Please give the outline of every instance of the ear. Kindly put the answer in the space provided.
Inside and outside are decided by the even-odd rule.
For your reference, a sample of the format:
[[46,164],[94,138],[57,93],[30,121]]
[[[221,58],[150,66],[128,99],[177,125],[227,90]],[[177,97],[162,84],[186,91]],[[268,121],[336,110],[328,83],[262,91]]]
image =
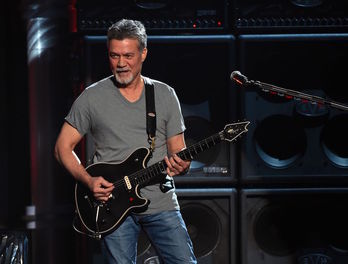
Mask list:
[[142,51],[141,58],[142,56],[142,62],[144,62],[146,58],[147,54],[147,48],[144,48]]

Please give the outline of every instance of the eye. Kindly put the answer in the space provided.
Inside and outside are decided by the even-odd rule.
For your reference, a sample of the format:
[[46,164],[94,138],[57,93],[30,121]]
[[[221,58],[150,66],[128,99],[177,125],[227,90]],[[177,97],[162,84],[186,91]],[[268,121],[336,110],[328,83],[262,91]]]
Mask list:
[[110,53],[110,55],[109,56],[113,59],[118,59],[119,57],[119,55],[114,53]]

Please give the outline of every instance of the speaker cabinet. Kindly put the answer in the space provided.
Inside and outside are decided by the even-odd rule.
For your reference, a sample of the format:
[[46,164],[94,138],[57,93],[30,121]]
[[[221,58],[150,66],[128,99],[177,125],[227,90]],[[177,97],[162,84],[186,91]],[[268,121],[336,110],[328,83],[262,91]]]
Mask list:
[[234,0],[235,14],[235,21],[234,25],[236,30],[240,33],[273,32],[273,33],[296,32],[294,33],[303,32],[347,32],[348,20],[347,22],[348,12],[348,8],[347,1],[343,0],[334,0],[330,1],[320,0],[288,0],[290,1],[280,0],[276,1],[272,0]]
[[323,263],[342,264],[348,262],[348,245],[347,241],[348,229],[347,223],[348,215],[346,208],[348,200],[348,189],[325,189],[313,188],[311,189],[244,189],[241,193],[241,227],[242,237],[241,241],[242,257],[241,264],[308,264]]
[[[235,38],[230,35],[197,35],[193,36],[148,36],[148,56],[143,66],[143,74],[171,85],[175,90],[179,98],[187,129],[185,135],[187,145],[191,145],[212,135],[222,130],[227,123],[232,123],[236,117],[236,101],[235,90],[231,89],[231,84],[229,77],[231,70],[235,64],[233,59],[235,50]],[[235,147],[227,142],[223,142],[199,154],[192,162],[189,173],[183,177],[176,177],[176,186],[222,185],[236,181],[235,162]],[[85,72],[84,77],[86,85],[105,77],[111,74],[108,62],[105,37],[91,36],[84,36],[85,56]],[[88,157],[94,150],[88,150]]]
[[[228,263],[232,264],[236,263],[236,253],[235,232],[236,194],[234,189],[212,189],[178,189],[177,192],[182,214],[192,241],[195,253],[198,263],[203,264],[213,264]],[[141,264],[156,263],[161,263],[152,261],[159,261],[156,252],[149,242],[146,242],[147,247],[145,252],[141,253],[138,257],[137,263]]]
[[[243,89],[242,98],[242,115],[251,122],[242,151],[241,168],[241,177],[244,182],[309,182],[313,184],[323,181],[333,183],[337,180],[341,183],[348,174],[348,142],[347,138],[348,128],[345,124],[348,120],[348,112],[324,105],[319,105],[301,100],[291,100],[277,94],[267,93],[256,87],[252,87]],[[309,35],[241,35],[238,40],[239,46],[239,61],[240,71],[250,79],[267,83],[336,101],[348,105],[348,96],[345,78],[346,74],[344,66],[348,59],[348,34],[313,34]]]
[[230,2],[229,0],[195,0],[157,1],[153,2],[149,1],[138,1],[120,0],[116,1],[110,0],[100,0],[97,6],[93,0],[76,0],[77,17],[77,26],[79,31],[88,34],[103,34],[111,24],[122,18],[129,17],[142,21],[149,32],[156,34],[192,34],[217,33],[226,32],[230,25],[228,18]]
[[[186,224],[190,236],[193,243],[194,250],[199,264],[218,264],[223,263],[236,264],[236,257],[237,253],[236,244],[236,189],[230,189],[210,188],[208,189],[177,189],[177,193],[182,215]],[[138,252],[137,263],[142,264],[158,264],[162,263],[157,253],[144,232],[139,235],[138,244]],[[93,264],[101,264],[103,260],[100,251],[99,245],[92,241]]]

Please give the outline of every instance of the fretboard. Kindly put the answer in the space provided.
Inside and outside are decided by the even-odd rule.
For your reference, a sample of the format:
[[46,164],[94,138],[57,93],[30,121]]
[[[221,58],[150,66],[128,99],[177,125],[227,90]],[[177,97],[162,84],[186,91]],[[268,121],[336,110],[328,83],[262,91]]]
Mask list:
[[[185,160],[193,160],[195,156],[196,156],[200,153],[205,151],[216,145],[222,141],[222,132],[213,135],[192,145],[176,154],[182,159]],[[155,177],[166,172],[167,165],[164,159],[148,167],[138,171],[134,173],[129,176],[130,179],[133,183],[143,185],[145,184]]]

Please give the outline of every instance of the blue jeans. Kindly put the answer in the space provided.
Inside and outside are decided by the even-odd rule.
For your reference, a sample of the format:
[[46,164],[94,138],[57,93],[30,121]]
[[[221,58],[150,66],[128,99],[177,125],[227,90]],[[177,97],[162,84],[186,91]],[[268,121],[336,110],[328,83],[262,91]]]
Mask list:
[[194,256],[192,243],[187,231],[186,226],[182,218],[180,211],[166,211],[157,214],[149,215],[134,215],[128,216],[121,226],[112,233],[103,238],[102,243],[102,251],[109,264],[135,264],[137,255],[137,241],[139,233],[142,227],[148,236],[152,244],[156,249],[159,256],[165,264],[179,264],[197,263],[195,256]]

